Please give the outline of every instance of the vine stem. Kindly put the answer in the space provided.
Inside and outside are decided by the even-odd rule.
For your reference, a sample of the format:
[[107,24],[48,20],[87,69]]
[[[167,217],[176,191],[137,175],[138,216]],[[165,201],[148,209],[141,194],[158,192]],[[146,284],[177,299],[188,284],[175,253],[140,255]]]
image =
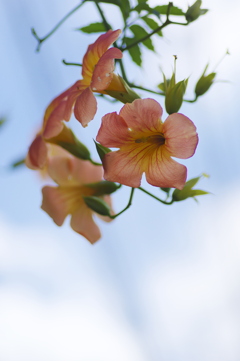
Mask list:
[[40,50],[41,44],[53,34],[68,18],[76,11],[82,6],[85,1],[86,0],[84,0],[74,8],[61,19],[56,25],[45,37],[41,38],[38,36],[34,28],[31,29],[31,31],[33,35],[37,40],[38,41],[38,45],[36,49],[37,52],[41,51]]
[[78,66],[80,67],[83,65],[80,63],[74,63],[65,61],[65,59],[62,59],[62,63],[66,65],[74,66]]
[[106,30],[107,30],[107,31],[111,29],[111,27],[109,23],[107,21],[103,11],[102,10],[98,2],[96,0],[94,1],[97,8],[101,17]]
[[136,188],[131,188],[131,191],[129,200],[127,205],[123,210],[116,214],[109,217],[113,219],[117,217],[124,212],[131,206],[134,193],[134,192]]
[[189,24],[188,22],[186,23],[173,22],[169,20],[170,12],[170,10],[173,5],[173,3],[171,2],[169,2],[166,16],[166,20],[162,25],[158,27],[154,30],[145,36],[140,39],[139,39],[125,47],[120,49],[122,52],[128,50],[138,44],[150,38],[151,36],[160,31],[167,26],[171,24],[180,25],[181,25],[185,26]]
[[166,205],[170,205],[175,201],[171,200],[170,202],[167,202],[157,197],[143,188],[142,187],[138,187],[138,189],[147,194],[158,201]]

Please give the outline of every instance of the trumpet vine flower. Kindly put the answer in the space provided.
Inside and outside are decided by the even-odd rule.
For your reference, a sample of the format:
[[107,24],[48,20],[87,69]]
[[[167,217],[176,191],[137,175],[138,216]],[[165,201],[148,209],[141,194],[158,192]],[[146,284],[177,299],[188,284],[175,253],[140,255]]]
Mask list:
[[120,111],[119,116],[116,112],[107,114],[102,119],[102,123],[97,136],[97,141],[104,146],[110,148],[119,148],[119,150],[107,153],[103,158],[104,178],[107,180],[120,183],[132,187],[140,187],[143,172],[145,174],[147,182],[154,186],[161,187],[170,187],[182,189],[186,181],[187,173],[186,167],[172,159],[172,157],[183,159],[193,156],[198,143],[198,137],[195,126],[191,120],[182,114],[178,113],[174,113],[168,116],[164,123],[161,119],[163,110],[159,103],[152,99],[136,99],[132,103],[124,105]]
[[126,91],[120,77],[113,73],[114,69],[114,59],[118,59],[122,58],[122,52],[118,49],[113,47],[109,48],[117,39],[121,32],[121,30],[109,31],[101,35],[94,43],[89,45],[86,53],[83,58],[82,69],[82,79],[78,81],[51,102],[46,111],[44,119],[44,127],[43,136],[47,139],[54,137],[61,132],[63,125],[62,120],[69,121],[73,110],[76,118],[84,127],[88,125],[89,121],[93,119],[97,110],[97,102],[92,92],[96,92],[106,94],[106,91],[121,92],[125,92]]
[[[67,156],[56,156],[49,159],[48,164],[48,174],[57,184],[57,186],[46,186],[42,188],[43,199],[41,208],[49,215],[58,226],[62,225],[67,215],[71,215],[71,225],[72,229],[83,236],[91,243],[96,242],[101,236],[100,231],[93,218],[93,212],[85,203],[83,197],[95,195],[97,188],[90,185],[102,181],[103,170],[102,167],[93,165],[88,161],[84,161],[69,155]],[[111,199],[109,195],[103,195],[98,197],[102,199],[111,207]],[[106,221],[110,221],[111,219],[105,216],[99,216]]]
[[33,170],[42,170],[46,167],[48,159],[52,156],[59,155],[66,153],[66,151],[60,146],[61,142],[65,143],[74,144],[76,139],[72,131],[67,127],[66,127],[64,123],[61,132],[55,137],[45,140],[43,137],[42,130],[38,133],[33,141],[30,146],[25,160],[25,163],[27,167]]

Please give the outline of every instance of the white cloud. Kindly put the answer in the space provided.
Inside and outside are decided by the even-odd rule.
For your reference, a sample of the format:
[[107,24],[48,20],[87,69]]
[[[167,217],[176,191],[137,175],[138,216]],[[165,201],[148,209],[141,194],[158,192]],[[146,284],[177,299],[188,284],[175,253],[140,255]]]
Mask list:
[[107,361],[128,359],[138,361],[144,359],[141,355],[141,346],[137,342],[136,336],[122,310],[117,289],[104,274],[104,267],[99,267],[99,262],[94,256],[94,248],[83,239],[79,239],[81,251],[75,257],[76,248],[72,247],[71,241],[56,239],[51,233],[44,230],[40,231],[29,229],[10,229],[2,220],[0,226],[1,230],[0,251],[0,361],[66,361],[84,360],[91,361]]
[[208,361],[212,360],[233,361],[239,360],[240,354],[239,342],[240,334],[240,310],[239,306],[240,292],[240,235],[239,212],[240,193],[238,187],[234,188],[222,198],[214,199],[208,210],[199,208],[198,214],[194,213],[196,218],[190,217],[187,221],[189,225],[189,232],[188,236],[191,240],[191,246],[180,254],[173,254],[153,264],[146,276],[144,284],[144,297],[146,304],[151,304],[148,311],[149,328],[155,337],[155,351],[162,356],[161,360],[195,360]]

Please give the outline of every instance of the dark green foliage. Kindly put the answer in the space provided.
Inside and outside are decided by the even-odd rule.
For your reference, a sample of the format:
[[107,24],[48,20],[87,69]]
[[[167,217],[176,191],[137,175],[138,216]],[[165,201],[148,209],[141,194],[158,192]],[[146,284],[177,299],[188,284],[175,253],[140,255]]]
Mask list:
[[[130,29],[133,33],[135,37],[134,40],[140,40],[145,37],[149,35],[147,31],[142,27],[139,25],[135,24],[135,25],[130,26]],[[155,50],[153,44],[152,45],[152,40],[149,38],[143,41],[142,40],[142,44],[146,46],[148,49],[153,51]]]
[[81,28],[75,29],[81,31],[85,33],[92,33],[105,32],[106,30],[106,29],[103,23],[101,21],[101,23],[99,22],[95,22],[97,23],[93,23],[88,25]]
[[99,143],[98,144],[95,140],[94,142],[95,142],[96,149],[101,160],[102,162],[105,155],[106,154],[112,151],[109,148],[105,147]]
[[[128,51],[133,61],[134,62],[139,66],[143,65],[142,64],[142,61],[141,52],[140,48],[138,44],[137,44],[132,47],[128,49]],[[131,45],[132,44],[136,41],[136,39],[127,37],[125,37],[124,40],[127,46]]]
[[103,199],[93,196],[85,196],[87,197],[83,197],[83,199],[85,203],[90,209],[99,214],[105,216],[110,216],[110,211],[111,211],[109,206]]
[[[147,24],[150,29],[155,30],[160,26],[156,21],[151,18],[147,16],[143,16],[145,17],[142,17],[142,20]],[[160,30],[157,32],[156,33],[157,35],[162,36],[163,36],[162,33],[162,31]]]
[[[154,7],[154,10],[158,12],[160,16],[161,15],[167,15],[169,7],[169,5],[161,5],[163,6],[158,6]],[[175,6],[171,6],[170,9],[169,15],[184,16],[185,14],[181,9]]]

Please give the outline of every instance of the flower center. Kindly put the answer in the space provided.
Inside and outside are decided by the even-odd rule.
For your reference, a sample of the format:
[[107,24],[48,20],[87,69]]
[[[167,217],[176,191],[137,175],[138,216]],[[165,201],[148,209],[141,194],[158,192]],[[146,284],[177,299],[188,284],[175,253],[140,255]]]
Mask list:
[[145,137],[135,139],[135,143],[147,143],[156,144],[160,146],[161,145],[165,144],[165,139],[163,135],[164,134],[154,134],[156,135],[152,135]]

